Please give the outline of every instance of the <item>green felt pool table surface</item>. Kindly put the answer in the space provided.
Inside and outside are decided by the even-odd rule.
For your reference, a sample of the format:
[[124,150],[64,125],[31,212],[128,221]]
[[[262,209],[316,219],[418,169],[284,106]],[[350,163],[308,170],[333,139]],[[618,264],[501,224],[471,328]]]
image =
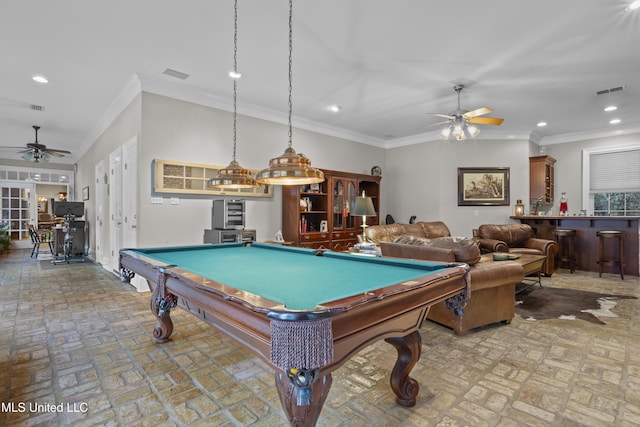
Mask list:
[[257,243],[249,245],[239,243],[139,249],[131,250],[160,263],[177,267],[216,282],[280,303],[290,310],[310,310],[324,303],[368,292],[394,284],[410,282],[414,279],[436,273],[440,270],[447,268],[446,264],[354,256],[346,253],[325,252],[319,257],[316,250]]

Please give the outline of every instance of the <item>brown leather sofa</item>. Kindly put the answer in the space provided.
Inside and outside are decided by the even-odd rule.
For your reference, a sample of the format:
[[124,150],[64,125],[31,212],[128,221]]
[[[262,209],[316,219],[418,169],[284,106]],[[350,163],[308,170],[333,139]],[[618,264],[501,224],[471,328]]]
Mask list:
[[[448,228],[443,222],[415,223],[413,224],[396,224],[372,226],[367,229],[367,237],[380,243],[383,256],[445,262],[464,262],[470,265],[470,277],[471,295],[462,316],[458,316],[442,302],[431,307],[427,316],[429,320],[451,328],[458,335],[463,335],[472,329],[499,322],[510,323],[515,314],[515,285],[524,279],[524,270],[520,264],[510,261],[479,261],[480,253],[476,243],[468,239],[453,238],[441,235],[449,232]],[[408,234],[412,230],[416,234]],[[405,243],[392,243],[396,241]]]
[[365,233],[368,241],[376,243],[385,242],[394,242],[395,239],[403,235],[408,235],[425,238],[432,239],[440,237],[448,237],[451,235],[447,225],[440,221],[432,222],[417,222],[413,224],[399,224],[397,223],[385,225],[379,225],[367,227]]
[[526,224],[511,224],[501,225],[485,224],[480,226],[477,230],[473,230],[473,239],[477,241],[481,249],[482,253],[497,252],[507,252],[517,254],[526,254],[545,255],[547,258],[541,272],[549,278],[554,273],[556,266],[555,258],[558,252],[558,246],[557,241],[535,238],[532,228]]

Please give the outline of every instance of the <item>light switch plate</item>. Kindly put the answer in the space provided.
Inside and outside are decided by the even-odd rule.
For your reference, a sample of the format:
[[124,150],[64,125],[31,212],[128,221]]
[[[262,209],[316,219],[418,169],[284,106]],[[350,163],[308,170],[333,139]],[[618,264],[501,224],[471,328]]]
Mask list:
[[163,198],[161,197],[151,197],[151,204],[163,204]]

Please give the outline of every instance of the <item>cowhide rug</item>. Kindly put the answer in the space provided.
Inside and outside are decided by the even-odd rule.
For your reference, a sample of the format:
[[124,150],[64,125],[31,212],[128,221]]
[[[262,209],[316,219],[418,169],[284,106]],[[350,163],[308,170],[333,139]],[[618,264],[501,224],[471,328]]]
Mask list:
[[515,311],[525,320],[565,319],[569,320],[582,319],[597,324],[606,324],[599,318],[614,318],[618,316],[611,311],[616,305],[618,300],[625,299],[638,299],[633,296],[613,295],[568,289],[547,287],[541,288],[537,286],[526,286],[516,294],[516,304]]

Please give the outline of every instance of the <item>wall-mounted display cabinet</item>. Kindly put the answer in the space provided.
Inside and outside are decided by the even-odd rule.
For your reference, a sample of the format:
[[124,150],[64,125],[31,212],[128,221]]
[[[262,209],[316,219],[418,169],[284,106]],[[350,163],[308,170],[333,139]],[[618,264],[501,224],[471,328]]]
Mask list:
[[155,159],[154,162],[154,175],[153,179],[154,185],[154,192],[159,193],[188,194],[219,195],[223,195],[247,197],[273,197],[273,186],[269,185],[261,185],[256,188],[234,190],[209,188],[206,183],[211,179],[216,177],[219,170],[226,166],[192,163]]
[[531,206],[535,206],[539,200],[539,202],[545,204],[552,204],[554,199],[554,166],[556,161],[552,156],[543,156],[529,157],[530,169],[530,200]]
[[312,185],[294,186],[283,186],[282,193],[282,228],[283,236],[286,241],[292,241],[294,245],[311,248],[323,248],[339,251],[343,251],[357,243],[357,236],[361,231],[361,217],[350,216],[356,197],[361,196],[363,191],[372,199],[377,216],[367,218],[367,225],[374,225],[379,223],[379,209],[380,205],[379,194],[380,177],[371,175],[349,173],[322,169],[326,179],[321,183]]

